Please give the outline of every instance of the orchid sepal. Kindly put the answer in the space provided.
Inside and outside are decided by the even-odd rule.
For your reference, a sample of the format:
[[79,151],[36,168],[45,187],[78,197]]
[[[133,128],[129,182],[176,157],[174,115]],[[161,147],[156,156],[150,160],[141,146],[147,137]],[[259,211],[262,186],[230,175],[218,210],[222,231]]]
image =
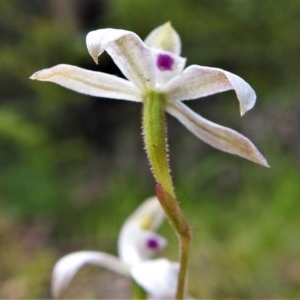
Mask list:
[[150,33],[146,38],[145,40],[145,44],[152,48],[155,48],[161,50],[167,51],[179,56],[181,52],[181,41],[179,36],[177,32],[175,31],[170,22],[166,22],[166,23],[156,28],[152,31]]
[[167,109],[168,113],[179,120],[184,126],[198,138],[202,140],[216,149],[236,155],[266,167],[269,167],[268,162],[255,146],[249,139],[237,132],[231,129],[212,122],[197,114],[181,102],[173,102],[168,104]]
[[75,91],[79,93],[98,97],[132,101],[137,102],[141,102],[141,92],[130,81],[105,73],[88,70],[74,66],[65,64],[61,64],[50,68],[38,71],[31,76],[30,79],[35,80],[52,82],[60,85],[64,87]]
[[79,251],[67,255],[63,257],[55,264],[52,274],[52,280],[51,291],[52,295],[56,298],[61,296],[61,294],[65,291],[76,274],[84,265],[94,265],[103,267],[109,270],[126,277],[130,276],[129,267],[124,263],[117,258],[109,254],[101,252],[93,251]]

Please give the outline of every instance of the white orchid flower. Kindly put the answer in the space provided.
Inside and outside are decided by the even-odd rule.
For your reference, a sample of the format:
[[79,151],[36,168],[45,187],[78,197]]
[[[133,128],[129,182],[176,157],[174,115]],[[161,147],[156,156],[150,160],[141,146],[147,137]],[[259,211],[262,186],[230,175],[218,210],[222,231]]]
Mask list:
[[254,106],[256,99],[255,92],[248,83],[238,76],[222,69],[193,65],[184,69],[186,60],[180,56],[181,48],[181,42],[179,36],[168,22],[152,31],[144,42],[133,32],[119,29],[102,29],[89,32],[86,38],[87,47],[90,54],[97,63],[99,57],[105,50],[122,72],[126,79],[100,72],[89,71],[75,66],[61,64],[32,74],[31,79],[53,82],[75,91],[92,96],[141,102],[146,103],[147,99],[154,102],[153,97],[158,96],[160,104],[164,110],[177,119],[197,137],[213,147],[223,151],[237,155],[262,165],[268,166],[267,162],[250,140],[233,130],[219,125],[207,120],[187,107],[182,101],[195,99],[230,90],[234,90],[238,98],[241,116]]
[[52,274],[52,295],[57,298],[64,292],[80,268],[87,264],[99,266],[106,268],[118,274],[125,276],[134,278],[131,273],[132,267],[140,263],[148,260],[166,247],[167,243],[165,239],[154,232],[162,222],[164,218],[164,213],[156,197],[153,197],[146,200],[125,222],[120,232],[118,242],[118,251],[119,257],[114,256],[107,253],[94,251],[80,251],[69,254],[61,258],[55,265]]

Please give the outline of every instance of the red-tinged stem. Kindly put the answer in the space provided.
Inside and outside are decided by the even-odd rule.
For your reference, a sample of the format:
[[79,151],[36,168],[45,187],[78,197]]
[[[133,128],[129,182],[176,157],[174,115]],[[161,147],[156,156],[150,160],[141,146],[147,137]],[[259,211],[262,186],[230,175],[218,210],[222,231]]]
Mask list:
[[185,221],[180,208],[177,200],[167,193],[160,184],[156,184],[156,193],[157,197],[165,211],[168,211],[170,215],[169,218],[177,234],[180,244],[180,268],[178,281],[178,285],[176,299],[183,299],[184,295],[185,287],[185,282],[186,280],[189,261],[189,249],[191,238],[191,231],[188,225]]

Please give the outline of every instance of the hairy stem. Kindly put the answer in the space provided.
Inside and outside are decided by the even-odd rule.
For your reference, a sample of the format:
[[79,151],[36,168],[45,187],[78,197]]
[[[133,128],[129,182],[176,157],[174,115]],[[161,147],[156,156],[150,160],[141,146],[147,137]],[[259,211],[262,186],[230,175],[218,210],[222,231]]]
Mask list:
[[171,176],[168,162],[167,147],[167,139],[165,121],[165,114],[164,109],[165,103],[165,99],[163,94],[159,94],[151,91],[148,94],[144,102],[143,109],[143,131],[144,141],[145,147],[155,180],[162,185],[167,192],[174,196],[175,194]]
[[168,157],[167,150],[168,150],[164,108],[165,106],[165,95],[150,91],[144,99],[143,112],[143,132],[145,147],[155,180],[157,181],[156,192],[157,196],[164,210],[178,237],[180,246],[180,270],[178,280],[176,299],[183,299],[184,295],[189,256],[190,232],[189,227],[185,221],[177,200],[175,193],[168,161]]

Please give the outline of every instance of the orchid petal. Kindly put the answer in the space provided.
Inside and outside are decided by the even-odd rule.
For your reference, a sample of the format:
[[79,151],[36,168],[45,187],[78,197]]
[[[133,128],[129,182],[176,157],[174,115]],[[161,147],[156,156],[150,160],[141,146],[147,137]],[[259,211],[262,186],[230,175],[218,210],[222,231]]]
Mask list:
[[180,55],[181,51],[181,42],[180,38],[178,34],[171,25],[171,24],[172,23],[168,22],[156,28],[152,31],[150,33],[146,38],[145,40],[145,44],[152,48],[157,48],[157,49],[171,52],[176,55]]
[[156,254],[161,251],[166,247],[167,243],[166,239],[156,233],[144,230],[134,224],[129,224],[127,227],[123,227],[119,235],[118,242],[118,254],[121,260],[128,265],[134,265],[151,258]]
[[176,77],[168,82],[165,87],[165,92],[167,93],[170,100],[187,100],[194,99],[234,89],[240,105],[240,112],[242,116],[244,114],[254,106],[256,99],[256,94],[250,85],[240,77],[227,71],[217,68],[205,67],[196,65],[192,65],[184,70],[181,75]]
[[134,223],[138,224],[141,228],[148,230],[156,230],[161,224],[165,217],[165,214],[157,198],[158,197],[151,197],[147,199],[136,209],[136,211],[130,216],[129,216],[125,223],[125,227],[130,221],[130,223]]
[[141,102],[141,94],[137,88],[130,82],[124,79],[108,74],[87,70],[74,66],[63,64],[61,64],[48,69],[44,69],[33,74],[29,79],[52,82],[80,93],[92,96],[125,100]]
[[99,266],[104,267],[121,275],[125,276],[129,276],[129,270],[127,265],[123,263],[117,258],[111,255],[102,252],[90,251],[79,251],[67,255],[61,258],[55,265],[52,274],[52,283],[51,292],[54,297],[59,297],[69,285],[72,280],[81,267],[87,264]]
[[157,260],[152,260],[141,263],[132,267],[130,273],[133,278],[151,297],[165,299],[170,298],[174,298],[176,293],[177,284],[177,280],[179,272],[179,263],[171,262],[166,259],[155,259]]
[[155,196],[150,198],[146,199],[126,221],[121,229],[118,240],[118,252],[120,259],[129,265],[135,264],[150,258],[166,247],[167,243],[166,239],[165,239],[154,232],[161,224],[165,216],[164,212],[157,198]]
[[141,89],[145,89],[145,85],[154,86],[155,82],[155,67],[154,67],[152,50],[134,33],[130,31],[115,29],[102,29],[89,32],[86,38],[87,47],[90,54],[97,63],[99,57],[104,50],[108,53],[127,79],[128,79]]
[[267,167],[269,166],[266,160],[250,140],[239,133],[229,128],[221,126],[212,122],[207,120],[194,112],[181,102],[169,102],[167,108],[167,112],[176,118],[190,131],[197,137],[213,147],[214,147],[222,151],[237,155]]

